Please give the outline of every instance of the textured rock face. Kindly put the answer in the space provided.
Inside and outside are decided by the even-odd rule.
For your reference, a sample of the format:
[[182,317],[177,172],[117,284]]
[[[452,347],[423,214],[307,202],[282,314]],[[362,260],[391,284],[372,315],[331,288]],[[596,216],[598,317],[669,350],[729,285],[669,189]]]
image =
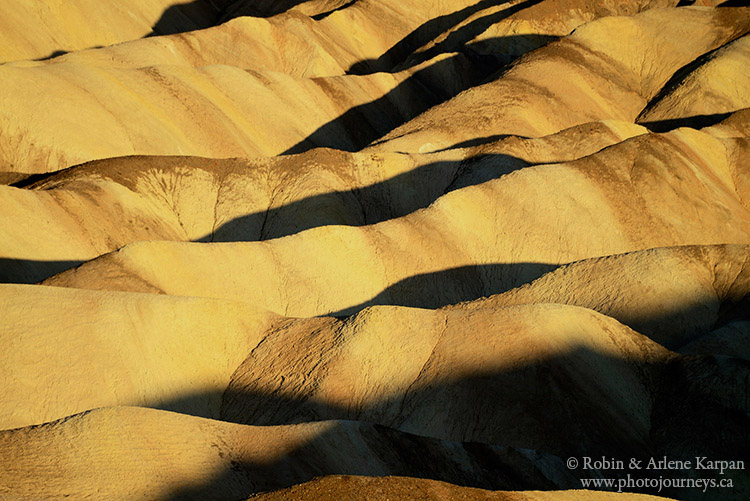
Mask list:
[[[543,0],[406,2],[357,0],[44,2],[31,0],[6,6],[0,26],[0,497],[11,499],[615,499],[748,499],[750,482],[746,469],[643,471],[571,468],[569,458],[749,461],[747,384],[750,379],[750,9],[723,2]],[[587,490],[589,478],[622,480],[628,472],[644,479],[681,477],[732,481],[724,489],[627,487],[628,495]]]

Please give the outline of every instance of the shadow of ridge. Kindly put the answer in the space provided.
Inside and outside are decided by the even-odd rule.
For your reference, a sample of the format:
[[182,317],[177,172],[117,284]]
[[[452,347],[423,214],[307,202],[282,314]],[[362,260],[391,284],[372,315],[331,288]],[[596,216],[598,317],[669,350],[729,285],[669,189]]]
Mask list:
[[457,161],[440,161],[426,164],[383,181],[355,189],[334,191],[310,196],[280,206],[238,217],[221,225],[195,241],[206,242],[256,241],[282,237],[320,226],[335,225],[360,226],[405,216],[419,209],[427,207],[445,194],[453,190],[483,183],[528,166],[526,162],[510,155],[498,154],[483,154]]
[[152,31],[143,38],[177,34],[208,28],[216,25],[220,20],[224,4],[230,3],[226,0],[194,0],[189,2],[173,5],[167,8],[152,27]]
[[[498,54],[487,55],[471,46],[457,48],[447,57],[416,70],[407,78],[386,94],[372,101],[352,107],[336,118],[321,126],[306,137],[284,151],[281,155],[301,153],[316,147],[325,147],[346,151],[358,151],[380,139],[398,127],[428,110],[451,99],[466,90],[487,83],[500,76],[502,72],[518,55]],[[499,37],[482,41],[484,45],[508,43],[512,45],[536,47],[543,42],[538,35],[513,35],[506,37]],[[327,86],[326,80],[314,80],[318,85]],[[335,89],[331,93],[335,100]]]
[[[557,484],[544,476],[551,470],[566,480],[563,488],[574,488],[577,483],[574,476],[563,471],[564,465],[562,459],[544,454],[478,443],[453,443],[405,433],[381,426],[357,422],[339,422],[310,441],[284,453],[283,457],[268,464],[246,461],[238,457],[231,459],[226,467],[214,476],[213,480],[202,485],[190,485],[177,488],[164,499],[181,500],[224,499],[229,500],[245,499],[253,495],[290,487],[322,476],[337,475],[378,477],[393,476],[437,480],[461,486],[495,490],[527,490],[525,486],[536,485],[538,490],[557,489]],[[532,464],[532,455],[539,464]]]
[[356,4],[358,0],[351,0],[335,8],[325,12],[311,16],[315,21],[319,21],[325,18],[338,11],[343,10]]
[[[325,147],[346,151],[358,151],[383,136],[432,107],[453,98],[461,92],[481,83],[499,70],[501,66],[494,57],[477,57],[473,51],[465,51],[433,63],[414,72],[394,88],[375,100],[350,108],[338,117],[321,126],[296,144],[283,151],[282,155],[302,153],[316,147]],[[334,97],[336,89],[329,89],[326,80],[319,79],[314,81]]]
[[[514,5],[512,5],[501,11],[478,18],[452,32],[442,41],[431,47],[417,56],[409,59],[407,68],[422,63],[442,53],[448,53],[461,49],[492,26],[521,11],[542,2],[544,0],[526,0]],[[511,37],[502,37],[506,39],[526,40],[535,41],[538,37],[538,44],[530,43],[531,46],[544,45],[550,41],[559,38],[555,37],[533,34],[527,35],[515,35]],[[502,61],[507,64],[513,59]]]
[[298,5],[308,2],[310,0],[214,0],[222,9],[221,23],[237,17],[247,16],[263,18],[268,18],[281,14],[290,10]]
[[371,299],[357,305],[332,312],[326,315],[341,318],[353,315],[367,307],[378,305],[390,305],[419,308],[434,309],[467,301],[471,301],[501,293],[533,281],[558,268],[559,264],[521,262],[517,263],[502,263],[464,266],[435,272],[416,275],[402,280],[390,286]]
[[750,6],[750,0],[726,0],[718,5],[717,7],[746,7]]
[[[416,50],[432,41],[438,36],[453,28],[481,10],[509,3],[511,0],[480,0],[475,4],[454,12],[430,19],[414,30],[384,53],[377,59],[364,60],[354,64],[349,68],[348,73],[360,75],[391,71],[397,66],[402,63]],[[534,0],[534,4],[540,0]]]
[[34,284],[52,276],[67,270],[81,265],[85,261],[79,260],[69,260],[49,261],[11,258],[0,258],[0,283]]
[[682,127],[689,127],[695,129],[699,129],[711,126],[716,125],[730,116],[734,112],[721,113],[702,115],[698,115],[687,117],[646,122],[640,122],[638,123],[655,133],[664,133]]
[[[295,397],[248,391],[231,385],[223,395],[222,419],[230,422],[266,426],[334,420],[357,421],[359,432],[340,438],[338,429],[323,434],[265,466],[234,457],[222,475],[207,485],[186,487],[175,492],[173,499],[191,499],[217,493],[230,484],[236,489],[226,499],[287,487],[324,475],[403,476],[439,480],[458,485],[495,490],[542,490],[581,487],[572,476],[622,478],[631,472],[639,478],[659,478],[665,471],[568,470],[558,459],[566,457],[618,458],[628,463],[630,457],[647,461],[650,457],[691,460],[698,456],[731,460],[750,460],[748,402],[734,389],[721,390],[728,374],[736,382],[750,375],[750,364],[740,361],[727,370],[723,361],[710,357],[693,357],[640,368],[642,381],[652,386],[650,399],[656,399],[651,427],[642,433],[633,431],[642,427],[623,414],[626,404],[617,395],[602,392],[609,387],[598,384],[604,369],[613,388],[621,368],[633,372],[632,362],[579,347],[569,354],[529,363],[510,371],[465,376],[456,381],[434,384],[367,405],[350,407],[348,402],[336,405],[300,395]],[[729,471],[740,493],[722,490],[723,499],[746,499],[748,473]],[[444,433],[489,438],[461,444],[436,439],[442,425]],[[703,491],[687,497],[684,489],[665,489],[660,495],[702,500]],[[725,478],[718,471],[682,472],[682,477]],[[679,416],[673,412],[675,400],[684,401]],[[654,489],[628,489],[654,495]],[[591,374],[579,371],[588,367]],[[641,402],[646,410],[651,403]]]

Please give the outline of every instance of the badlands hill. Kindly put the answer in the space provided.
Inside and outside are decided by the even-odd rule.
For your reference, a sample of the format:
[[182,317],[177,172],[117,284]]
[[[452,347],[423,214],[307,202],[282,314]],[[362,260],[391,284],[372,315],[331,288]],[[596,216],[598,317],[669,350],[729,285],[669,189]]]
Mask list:
[[[750,494],[750,407],[750,7],[743,2],[656,0],[417,0],[231,0],[28,1],[6,5],[0,24],[0,486],[2,499],[490,499],[505,500],[630,499],[747,499]],[[734,461],[732,468],[637,470],[581,467],[585,458]],[[716,481],[722,486],[654,487],[660,478]],[[628,475],[643,482],[613,494]]]

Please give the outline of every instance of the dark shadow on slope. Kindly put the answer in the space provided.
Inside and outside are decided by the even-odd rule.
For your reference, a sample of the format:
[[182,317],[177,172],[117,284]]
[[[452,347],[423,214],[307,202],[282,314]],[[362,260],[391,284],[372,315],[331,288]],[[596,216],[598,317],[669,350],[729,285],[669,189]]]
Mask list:
[[[469,148],[480,146],[501,140],[511,136],[510,134],[498,134],[490,136],[475,138],[457,143],[449,147],[443,148],[435,152],[442,152],[454,149]],[[523,137],[521,136],[514,136],[517,137]]]
[[[621,459],[638,458],[646,461],[651,457],[695,461],[695,456],[750,461],[750,421],[747,396],[750,363],[704,356],[645,363],[613,357],[579,346],[566,353],[524,362],[507,371],[464,373],[463,377],[433,382],[367,405],[357,402],[328,403],[302,394],[289,396],[232,385],[223,393],[222,420],[261,426],[335,420],[355,420],[346,440],[338,437],[338,429],[330,429],[270,464],[261,465],[235,460],[219,478],[207,485],[186,487],[175,492],[174,499],[213,497],[230,485],[239,490],[225,494],[238,497],[294,485],[322,475],[351,474],[370,476],[394,475],[441,480],[458,485],[501,490],[541,490],[579,487],[569,475],[623,478],[629,473],[640,478],[666,477],[665,470],[567,470],[558,458],[602,457]],[[718,489],[706,498],[701,490],[665,489],[659,494],[684,499],[746,499],[749,477],[746,471],[700,471],[679,471],[681,477],[733,478],[739,490]],[[641,410],[634,413],[613,389],[634,384],[624,374],[635,374],[647,390],[636,404]],[[476,443],[448,443],[428,437],[440,435],[456,440],[473,436]],[[656,489],[629,489],[625,491],[657,494]],[[546,476],[534,467],[547,464]],[[396,429],[408,429],[414,436]]]
[[309,0],[215,0],[218,6],[222,9],[223,12],[220,23],[236,17],[247,16],[265,18],[271,17],[285,12],[299,5],[304,3]]
[[668,132],[681,127],[689,127],[695,129],[699,129],[715,125],[719,123],[730,116],[733,113],[731,112],[706,115],[699,115],[686,117],[647,122],[639,122],[639,124],[649,129],[651,132],[660,133]]
[[35,59],[34,61],[44,61],[52,59],[69,53],[68,51],[64,50],[55,50],[47,56]]
[[[527,0],[511,6],[501,11],[478,18],[452,32],[443,40],[416,56],[409,59],[406,66],[410,67],[435,57],[442,53],[450,53],[463,48],[475,38],[483,33],[490,27],[523,10],[543,1],[544,0]],[[529,34],[519,38],[529,41],[529,45],[536,47],[544,45],[557,37]],[[512,58],[502,60],[507,64]],[[518,37],[503,37],[507,40]]]
[[427,164],[379,183],[352,190],[337,191],[311,196],[264,211],[245,215],[223,224],[196,241],[201,242],[222,242],[266,240],[286,236],[319,226],[334,225],[362,226],[404,216],[429,205],[446,193],[460,188],[483,183],[527,166],[527,162],[511,156],[500,154],[477,155],[462,161],[444,161]]
[[0,283],[34,284],[49,277],[80,265],[85,261],[72,260],[48,261],[8,258],[0,258]]
[[329,11],[311,16],[313,20],[319,21],[329,16],[335,12],[343,10],[356,4],[358,0],[351,0],[344,4]]
[[346,317],[357,313],[367,307],[377,305],[390,305],[434,309],[467,301],[471,301],[501,293],[531,282],[556,269],[558,264],[520,262],[518,263],[473,265],[454,268],[437,272],[416,275],[402,280],[387,288],[371,299],[360,304],[330,313],[329,316]]
[[[481,0],[475,4],[452,13],[433,18],[421,25],[397,43],[377,59],[361,61],[351,66],[348,73],[355,74],[366,74],[391,71],[396,67],[407,60],[414,51],[434,40],[442,34],[452,29],[480,11],[509,3],[511,0]],[[528,0],[515,6],[510,7],[502,12],[511,11],[515,12],[541,0]]]
[[[307,137],[283,152],[283,155],[301,153],[316,147],[327,147],[347,151],[357,151],[401,125],[432,107],[448,100],[461,92],[481,83],[501,69],[502,65],[493,57],[478,57],[472,52],[468,50],[435,62],[426,67],[415,71],[393,89],[378,99],[351,108],[338,117],[321,126]],[[335,102],[337,89],[324,87]],[[320,85],[326,85],[326,80],[313,80]]]
[[718,7],[746,7],[750,6],[750,1],[748,0],[727,0],[718,5]]
[[694,60],[686,64],[675,72],[643,109],[635,121],[636,124],[642,124],[642,117],[662,100],[679,87],[690,74],[711,60],[714,55],[728,45],[732,43],[742,35],[738,35],[721,46],[707,52],[698,57]]
[[218,23],[222,12],[220,6],[222,0],[192,0],[194,1],[174,5],[167,8],[156,23],[152,26],[152,32],[145,37],[169,35],[188,32],[208,28],[214,26]]

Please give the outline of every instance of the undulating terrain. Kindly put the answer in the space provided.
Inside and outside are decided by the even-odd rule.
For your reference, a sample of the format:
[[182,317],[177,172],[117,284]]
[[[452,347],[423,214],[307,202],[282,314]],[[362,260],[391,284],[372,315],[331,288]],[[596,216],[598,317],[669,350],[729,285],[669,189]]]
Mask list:
[[[604,0],[7,0],[0,8],[0,499],[458,499],[532,501],[750,498],[750,39],[750,8],[745,1]],[[691,461],[689,467],[623,468],[585,465],[588,459]],[[693,486],[650,484],[661,479],[692,481]],[[703,462],[731,461],[731,468],[700,467]],[[617,486],[630,476],[641,484]]]

